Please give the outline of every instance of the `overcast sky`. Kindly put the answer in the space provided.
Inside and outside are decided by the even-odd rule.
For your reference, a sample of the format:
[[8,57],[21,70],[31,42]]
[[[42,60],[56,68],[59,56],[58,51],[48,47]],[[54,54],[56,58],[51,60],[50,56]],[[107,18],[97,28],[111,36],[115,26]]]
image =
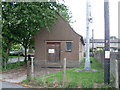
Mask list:
[[[64,0],[66,5],[70,8],[69,9],[72,13],[73,18],[72,19],[73,21],[77,21],[72,24],[71,25],[75,31],[81,35],[85,38],[86,36],[86,0]],[[104,0],[91,0],[91,10],[92,14],[91,12],[93,18],[93,22],[91,26],[91,30],[90,30],[91,32],[93,27],[94,31],[94,37],[97,39],[103,39],[104,37]],[[110,4],[109,2],[110,12],[109,10],[110,14],[110,34],[111,36],[115,36],[118,37],[118,1],[120,1],[120,0],[109,0]]]
[[[86,36],[86,0],[64,0],[70,11],[72,12],[72,16],[73,16],[72,20],[75,21],[77,22],[72,23],[71,26],[77,33],[81,35],[85,38]],[[93,23],[92,23],[90,31],[92,32],[92,29],[94,29],[94,38],[99,39],[103,39],[104,37],[104,0],[91,0],[91,12],[93,19]],[[109,12],[110,18],[110,34],[111,36],[115,36],[118,37],[118,1],[120,1],[120,0],[109,0],[110,4],[109,2],[109,10],[110,14]],[[58,0],[61,1],[59,2],[64,1],[62,0]],[[90,32],[90,36],[91,38],[91,34]]]

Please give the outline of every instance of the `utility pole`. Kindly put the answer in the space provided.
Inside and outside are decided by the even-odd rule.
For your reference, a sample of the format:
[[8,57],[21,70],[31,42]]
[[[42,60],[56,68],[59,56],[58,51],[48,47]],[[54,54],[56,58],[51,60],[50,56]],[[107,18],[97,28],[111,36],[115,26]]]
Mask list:
[[90,27],[90,23],[92,22],[91,13],[91,7],[90,0],[86,0],[86,59],[85,63],[84,70],[90,70],[91,69],[90,62],[90,57],[89,53],[90,47],[90,43],[88,42],[90,42],[89,38],[90,34],[89,36],[90,32],[90,29],[89,31]]
[[[118,81],[119,85],[118,83],[120,89],[120,46],[118,44]],[[120,39],[117,41],[120,42]]]
[[94,58],[94,29],[92,29],[92,55]]
[[[119,85],[119,89],[120,87],[120,45],[118,43],[118,77],[119,81],[118,79]],[[119,25],[120,21],[120,1],[118,4],[118,17],[119,15],[118,19],[118,23]],[[118,42],[120,42],[120,26],[118,25],[118,38]]]
[[109,84],[110,82],[110,36],[109,23],[109,0],[104,0],[104,15],[105,29],[105,54],[104,67],[104,82],[105,84]]

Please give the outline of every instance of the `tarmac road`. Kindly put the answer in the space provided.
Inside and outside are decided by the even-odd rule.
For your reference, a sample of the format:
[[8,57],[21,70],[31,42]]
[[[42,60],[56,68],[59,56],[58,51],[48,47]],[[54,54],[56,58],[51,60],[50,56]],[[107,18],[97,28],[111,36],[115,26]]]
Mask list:
[[0,90],[41,90],[38,88],[31,88],[26,86],[25,88],[24,86],[12,83],[0,81]]
[[0,81],[0,85],[2,85],[2,88],[25,88],[27,87],[23,87],[23,86],[11,83]]
[[[9,58],[8,63],[13,63],[18,62],[18,58]],[[25,57],[19,57],[20,62],[21,61],[25,61],[24,60]]]

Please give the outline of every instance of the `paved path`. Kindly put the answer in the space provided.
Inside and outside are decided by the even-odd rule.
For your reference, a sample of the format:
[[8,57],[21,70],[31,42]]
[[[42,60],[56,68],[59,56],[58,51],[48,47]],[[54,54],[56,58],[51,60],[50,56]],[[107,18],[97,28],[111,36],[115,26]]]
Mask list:
[[1,85],[2,83],[2,88],[26,88],[26,87],[16,84],[5,82],[0,81]]
[[[18,68],[6,71],[2,72],[0,72],[0,77],[1,75],[0,80],[8,82],[16,83],[20,83],[21,82],[27,78],[27,67],[25,66]],[[47,69],[43,68],[39,68],[35,70],[35,76],[41,76],[45,74],[53,73],[61,71],[61,70],[59,67],[58,69],[54,68],[45,68]]]
[[0,71],[0,77],[1,75],[0,80],[10,82],[17,83],[21,82],[21,81],[26,79],[27,75],[27,71],[26,66],[25,66],[18,68],[6,71],[5,71],[1,73]]

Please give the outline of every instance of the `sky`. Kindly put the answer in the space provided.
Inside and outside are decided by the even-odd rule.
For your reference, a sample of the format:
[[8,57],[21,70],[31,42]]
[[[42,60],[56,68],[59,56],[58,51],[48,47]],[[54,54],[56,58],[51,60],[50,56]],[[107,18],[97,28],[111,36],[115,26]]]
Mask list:
[[[85,39],[86,35],[86,0],[59,0],[57,1],[62,2],[64,1],[65,5],[68,6],[69,9],[72,13],[72,21],[73,21],[75,22],[70,24],[73,29],[79,34],[83,36]],[[104,0],[90,0],[91,2],[91,14],[93,19],[93,23],[90,26],[90,39],[92,36],[92,28],[94,31],[94,38],[97,39],[104,39]],[[110,36],[114,36],[118,37],[118,3],[120,0],[109,0],[109,14],[110,18],[109,16],[110,20]]]
[[[81,35],[85,38],[86,36],[86,0],[63,0],[65,1],[65,5],[67,5],[69,9],[72,13],[72,20],[75,21],[75,22],[71,24],[71,26],[77,33]],[[92,29],[94,29],[94,38],[97,39],[104,39],[104,0],[91,0],[91,14],[93,19],[93,23],[90,26],[90,37],[92,37]],[[109,14],[110,18],[109,16],[110,20],[110,36],[114,36],[118,37],[118,1],[120,1],[120,0],[109,0]]]

